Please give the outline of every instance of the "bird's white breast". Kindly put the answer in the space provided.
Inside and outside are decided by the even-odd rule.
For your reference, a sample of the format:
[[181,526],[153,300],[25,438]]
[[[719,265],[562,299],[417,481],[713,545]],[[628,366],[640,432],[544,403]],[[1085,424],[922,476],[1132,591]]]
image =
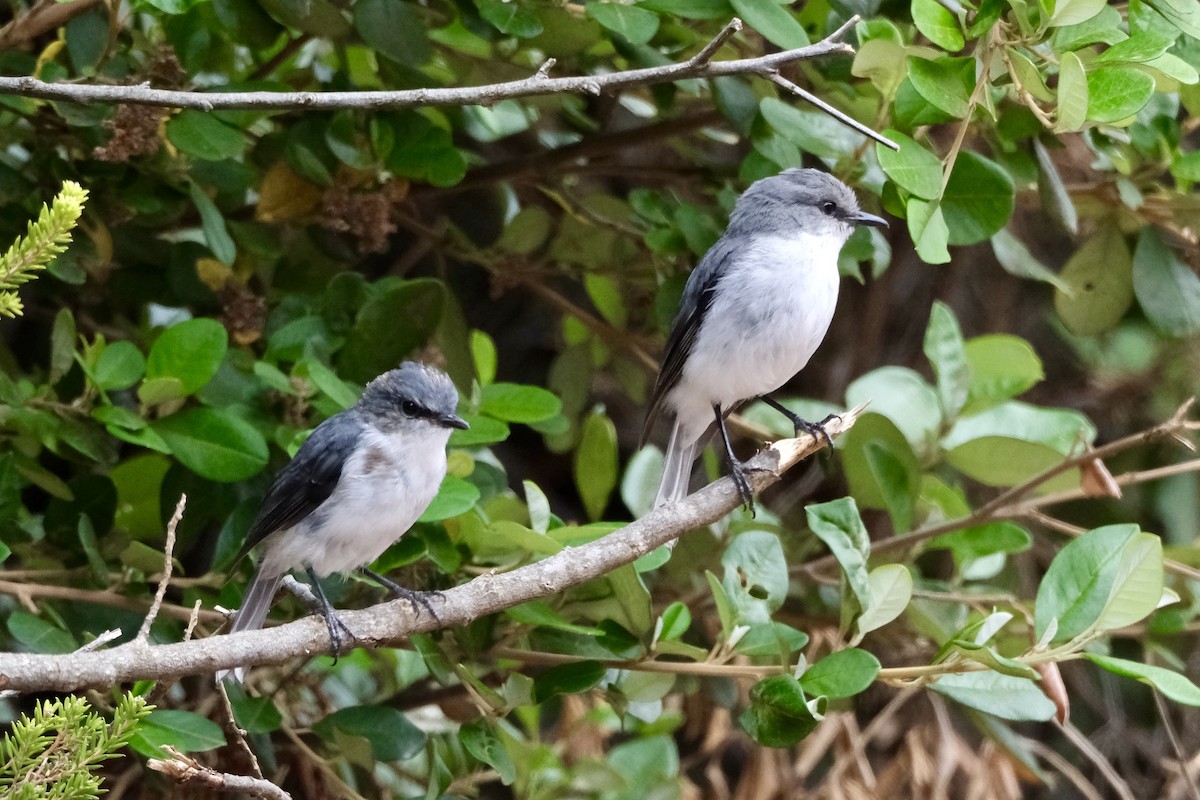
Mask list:
[[838,257],[842,242],[832,237],[799,233],[784,237],[756,237],[720,279],[714,299],[708,309],[678,385],[669,397],[680,419],[712,420],[712,406],[719,403],[723,408],[778,389],[805,366],[825,336],[836,306],[839,284]]
[[343,469],[339,482],[331,496],[303,521],[290,530],[273,536],[265,559],[276,560],[286,568],[311,566],[319,576],[352,570],[370,563],[411,527],[436,495],[447,468],[445,448],[450,431],[430,426],[425,430],[388,435],[369,425]]

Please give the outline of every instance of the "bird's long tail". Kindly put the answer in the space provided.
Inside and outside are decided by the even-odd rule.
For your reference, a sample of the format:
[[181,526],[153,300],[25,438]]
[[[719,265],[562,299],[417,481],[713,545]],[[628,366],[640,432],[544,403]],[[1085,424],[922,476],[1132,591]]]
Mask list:
[[[241,607],[229,632],[234,633],[261,628],[276,593],[282,581],[283,573],[275,570],[269,570],[260,565],[246,590]],[[232,670],[224,670],[217,672],[216,677],[218,681],[230,678],[240,683],[244,679],[245,668],[239,667]]]
[[665,455],[664,469],[657,495],[654,504],[654,508],[682,499],[687,496],[693,464],[700,439],[687,437],[691,441],[686,441],[680,422],[675,419]]

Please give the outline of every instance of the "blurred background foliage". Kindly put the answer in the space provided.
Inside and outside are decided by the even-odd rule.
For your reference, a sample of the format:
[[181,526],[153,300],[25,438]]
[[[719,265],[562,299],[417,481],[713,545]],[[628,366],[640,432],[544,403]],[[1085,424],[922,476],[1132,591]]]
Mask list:
[[[173,555],[178,567],[152,640],[180,640],[199,601],[195,637],[215,634],[249,574],[233,560],[270,479],[316,423],[353,402],[363,382],[408,357],[440,364],[456,379],[471,428],[451,437],[450,477],[419,525],[374,565],[418,589],[444,588],[599,536],[647,510],[656,479],[657,451],[634,452],[657,353],[690,269],[720,233],[736,195],[752,180],[800,164],[831,170],[894,220],[890,231],[859,230],[844,251],[842,299],[827,341],[789,392],[808,417],[872,401],[832,458],[814,458],[769,493],[757,519],[743,514],[573,591],[388,649],[257,671],[232,706],[266,773],[298,797],[783,797],[788,796],[1195,797],[1176,760],[1199,746],[1195,676],[1200,483],[1184,449],[1161,432],[1098,463],[1082,453],[1164,421],[1200,387],[1200,151],[1199,0],[911,0],[548,2],[541,0],[136,0],[14,3],[0,35],[0,71],[7,75],[206,91],[328,91],[477,85],[527,77],[552,57],[556,76],[658,66],[692,56],[735,15],[748,24],[715,58],[749,57],[818,40],[856,13],[855,53],[788,66],[787,77],[901,144],[897,153],[878,146],[758,77],[679,81],[597,96],[559,95],[415,110],[176,111],[0,97],[0,241],[15,240],[68,179],[90,193],[72,245],[38,280],[17,287],[24,313],[0,323],[0,639],[5,650],[68,653],[113,627],[136,633],[162,569],[165,522],[182,492],[190,498]],[[157,708],[136,725],[131,756],[107,764],[109,797],[163,797],[171,784],[143,766],[166,743],[230,772],[251,773],[249,758],[224,735],[221,705],[207,675],[152,689]],[[741,429],[767,439],[791,434],[781,417],[752,405]],[[377,600],[373,587],[348,579],[327,587],[342,607]],[[1005,490],[1041,477],[992,518],[971,515]],[[986,667],[919,689],[949,661]],[[888,550],[878,543],[937,526],[942,535]],[[10,696],[0,707],[10,720],[34,705]],[[1046,724],[1071,698],[1072,727]],[[281,598],[275,619],[303,614],[300,604]],[[115,707],[120,694],[91,693],[97,708]],[[1133,473],[1119,498],[1108,473]],[[1066,492],[1051,509],[1038,492]],[[677,664],[637,669],[637,658]]]

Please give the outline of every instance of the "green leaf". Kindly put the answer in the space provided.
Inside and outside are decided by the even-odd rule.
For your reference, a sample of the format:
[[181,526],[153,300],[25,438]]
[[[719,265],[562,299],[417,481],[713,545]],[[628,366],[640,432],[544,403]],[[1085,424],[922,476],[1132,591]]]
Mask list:
[[394,133],[394,143],[385,161],[387,167],[399,176],[426,181],[435,186],[442,187],[454,186],[461,181],[466,171],[466,157],[454,144],[450,131],[435,125],[415,110],[388,115],[382,119],[387,121]]
[[1057,28],[1054,32],[1052,40],[1052,49],[1057,53],[1063,53],[1098,43],[1114,44],[1125,39],[1126,35],[1122,29],[1125,23],[1120,13],[1111,6],[1105,5],[1098,14],[1085,21]]
[[153,422],[152,429],[166,441],[176,458],[184,465],[204,478],[225,482],[241,481],[258,474],[267,464],[269,454],[266,442],[257,429],[233,412],[223,409],[191,408]]
[[131,742],[132,748],[146,757],[161,757],[165,754],[159,749],[163,745],[169,745],[185,753],[209,751],[225,745],[224,733],[219,725],[196,713],[183,710],[155,709],[139,724]]
[[[638,791],[669,781],[672,789],[678,785],[679,757],[675,742],[667,736],[659,735],[635,739],[616,746],[608,754],[608,765],[631,787]],[[663,676],[653,676],[650,680],[661,681]],[[639,680],[646,680],[648,676],[640,676]]]
[[840,566],[860,609],[870,607],[870,592],[866,561],[870,551],[869,536],[859,514],[854,499],[848,497],[820,504],[812,504],[805,507],[808,524],[813,533],[827,545]]
[[1089,120],[1104,123],[1115,123],[1131,118],[1147,104],[1154,92],[1154,79],[1140,69],[1130,66],[1104,66],[1087,73],[1088,108],[1087,115]]
[[947,247],[949,240],[949,232],[940,203],[928,202],[912,196],[906,202],[906,213],[908,230],[919,257],[928,264],[941,264],[950,262],[950,258]]
[[735,611],[735,624],[761,623],[769,621],[771,614],[780,608],[787,597],[788,587],[787,563],[779,537],[766,531],[748,530],[734,538],[720,560],[724,571],[723,585]]
[[183,153],[203,160],[216,161],[241,157],[246,145],[246,138],[241,130],[224,123],[216,115],[196,110],[183,110],[166,122],[166,135],[171,144]]
[[1142,63],[1152,61],[1160,57],[1173,45],[1173,39],[1151,31],[1139,31],[1128,39],[1114,44],[1095,58],[1094,63],[1100,64],[1130,62]]
[[822,112],[797,107],[773,97],[765,97],[759,103],[759,110],[771,128],[787,141],[780,142],[776,137],[765,138],[760,135],[755,137],[755,149],[782,166],[800,166],[799,154],[787,144],[792,143],[804,151],[832,163],[855,152],[863,144],[863,137]]
[[808,668],[799,679],[800,686],[809,696],[822,696],[833,700],[846,698],[859,694],[870,686],[878,675],[881,668],[880,662],[872,653],[856,648],[848,648],[831,653]]
[[882,627],[900,616],[907,607],[912,597],[913,585],[912,577],[907,567],[901,564],[886,564],[871,570],[868,577],[870,603],[855,622],[859,638],[868,633]]
[[336,731],[365,739],[369,742],[373,756],[377,761],[402,761],[413,757],[424,749],[427,738],[426,734],[414,725],[398,710],[384,705],[359,705],[341,709],[326,716],[313,726],[313,730],[324,739],[333,740]]
[[998,261],[1006,272],[1015,276],[1045,282],[1060,290],[1067,289],[1067,284],[1055,273],[1035,258],[1024,245],[1006,228],[993,235],[992,240],[993,251]]
[[353,5],[353,19],[355,28],[371,48],[394,61],[412,67],[422,67],[432,56],[423,18],[414,5],[400,0],[358,0]]
[[510,785],[515,781],[517,773],[515,764],[492,725],[486,719],[480,718],[463,725],[459,731],[459,738],[467,752],[479,761],[490,766],[495,770],[505,785]]
[[1015,190],[1012,178],[1000,165],[972,151],[960,152],[942,195],[941,206],[948,232],[948,243],[954,245],[968,245],[983,241],[1000,231],[1012,216],[1015,200]]
[[1107,6],[1107,0],[1058,0],[1053,7],[1053,12],[1047,24],[1050,27],[1055,27],[1079,24],[1095,17]]
[[14,639],[22,644],[28,652],[50,654],[65,654],[76,650],[78,646],[71,634],[48,622],[26,612],[17,610],[10,613],[7,622],[7,628]]
[[[971,416],[961,418],[942,440],[947,462],[973,479],[995,486],[1015,485],[1062,461],[1082,444],[1094,441],[1096,429],[1085,416],[1073,410],[1042,408],[1015,401],[1010,401]],[[1039,490],[1050,491],[1078,484],[1078,474],[1073,470],[1042,485]]]
[[583,661],[575,663],[565,664],[552,667],[539,674],[534,681],[534,702],[540,704],[557,695],[583,693],[598,685],[608,670],[605,665],[597,661]]
[[1092,653],[1084,653],[1084,657],[1111,673],[1137,680],[1153,687],[1169,698],[1177,702],[1192,706],[1200,706],[1200,688],[1184,675],[1167,669],[1128,660]]
[[1143,311],[1157,330],[1166,335],[1181,338],[1191,337],[1200,332],[1200,278],[1165,242],[1155,226],[1145,226],[1140,232],[1132,263],[1132,280],[1134,292]]
[[907,60],[909,70],[908,77],[918,94],[935,107],[955,118],[964,118],[970,110],[969,100],[975,85],[975,74],[976,62],[974,58],[958,58],[944,57],[933,60],[911,56]]
[[690,611],[686,605],[678,601],[674,601],[661,613],[661,629],[658,637],[660,641],[666,640],[677,639],[685,633],[691,625],[692,619]]
[[1057,114],[1058,118],[1054,128],[1054,133],[1061,133],[1081,130],[1087,119],[1089,106],[1087,74],[1080,58],[1073,52],[1065,52],[1060,57],[1057,93],[1058,103]]
[[787,10],[788,6],[782,6],[772,0],[732,0],[732,5],[735,12],[747,25],[773,44],[786,50],[801,48],[810,45],[808,37],[799,21]]
[[[915,457],[908,459],[912,454],[906,442],[902,442],[900,455],[893,451],[895,444],[889,445],[877,440],[868,440],[861,450],[872,479],[892,520],[894,530],[899,534],[911,529],[913,507],[919,487],[919,464],[914,468]],[[873,492],[862,498],[865,503],[876,496]],[[843,449],[848,455],[851,451],[850,445],[846,444]],[[850,469],[847,464],[848,479]],[[851,486],[856,486],[852,479]]]
[[1067,289],[1055,292],[1055,308],[1064,324],[1071,332],[1081,335],[1094,335],[1109,330],[1120,321],[1133,301],[1132,259],[1119,226],[1111,222],[1099,226],[1094,234],[1080,246],[1063,267],[1060,277]]
[[553,227],[553,221],[549,213],[541,206],[529,206],[521,210],[510,220],[496,246],[510,252],[523,255],[531,254],[545,243]]
[[1006,554],[1026,551],[1032,544],[1032,536],[1028,531],[1012,522],[1002,521],[974,526],[938,536],[930,540],[927,546],[931,548],[947,548],[953,551],[955,559],[961,561],[984,558],[996,554]]
[[420,517],[418,522],[436,522],[456,517],[471,510],[481,495],[479,488],[464,479],[448,474],[443,480],[438,493]]
[[737,642],[734,649],[738,654],[755,657],[772,657],[786,663],[792,654],[807,646],[809,639],[807,634],[780,622],[770,621],[771,622],[753,624]]
[[236,697],[231,692],[230,699],[237,725],[250,734],[265,734],[273,732],[280,728],[282,721],[281,714],[270,697]]
[[750,693],[750,706],[738,717],[739,724],[759,744],[769,747],[791,747],[803,739],[816,728],[824,709],[824,702],[817,702],[817,714],[809,706],[799,682],[791,675],[776,675],[755,684]]
[[920,481],[921,465],[910,444],[892,420],[881,414],[868,412],[860,415],[855,425],[838,439],[836,444],[842,455],[843,468],[853,496],[863,507],[888,509],[895,520],[898,512],[908,515],[910,525],[913,498],[910,493],[912,486]]
[[146,365],[146,361],[140,350],[129,341],[118,341],[107,344],[98,357],[92,372],[92,378],[98,387],[107,391],[120,390],[129,388],[142,378]]
[[453,430],[449,442],[449,446],[458,448],[475,447],[493,444],[506,440],[510,434],[509,426],[502,421],[490,417],[474,415],[466,413],[460,415],[471,425],[469,430]]
[[711,20],[716,19],[727,20],[734,13],[728,0],[645,0],[639,4],[646,8],[659,13],[679,16],[686,19],[701,20]]
[[552,608],[547,602],[540,600],[532,600],[505,610],[505,615],[518,622],[526,625],[544,627],[584,636],[599,637],[604,633],[601,629],[572,623]]
[[1162,540],[1157,536],[1147,533],[1140,533],[1123,549],[1119,568],[1113,580],[1113,588],[1104,611],[1096,621],[1097,628],[1101,630],[1113,630],[1142,621],[1158,608],[1163,596],[1164,581]]
[[429,278],[420,278],[396,283],[377,293],[360,308],[339,357],[338,373],[347,379],[359,383],[365,383],[380,374],[395,367],[414,350],[428,341],[441,319],[446,300],[446,290],[441,281]]
[[940,301],[934,301],[924,339],[923,350],[934,370],[939,400],[945,420],[953,420],[966,403],[971,381],[971,374],[961,330],[952,310]]
[[1043,693],[1033,681],[988,670],[941,676],[930,685],[932,689],[955,700],[962,705],[1005,719],[1019,721],[1046,721],[1054,717],[1056,710],[1054,703]]
[[964,415],[974,414],[1018,396],[1041,381],[1044,377],[1042,362],[1030,344],[1019,337],[1006,334],[996,334],[973,338],[965,343],[965,353],[970,375],[967,403],[963,410]]
[[648,43],[657,31],[659,26],[659,16],[653,12],[633,5],[628,5],[618,2],[606,2],[598,0],[585,5],[586,15],[610,31],[622,37],[629,42],[636,45]]
[[1036,635],[1039,639],[1045,634],[1052,620],[1058,620],[1053,642],[1069,641],[1087,630],[1099,620],[1109,602],[1125,549],[1140,534],[1136,524],[1121,524],[1096,528],[1067,543],[1054,558],[1039,586],[1035,613]]
[[194,183],[189,183],[189,194],[201,217],[202,229],[210,250],[217,259],[227,265],[232,265],[237,255],[236,246],[227,229],[223,215],[212,200]]
[[162,379],[174,379],[178,381],[183,396],[193,394],[206,385],[216,374],[228,350],[228,336],[224,327],[212,318],[197,318],[178,323],[164,331],[153,344],[146,362],[145,373],[147,382]]
[[558,415],[562,410],[562,403],[554,394],[537,386],[506,383],[493,383],[482,388],[481,393],[480,412],[492,417],[509,422],[528,424],[537,423]]
[[521,38],[537,37],[545,28],[537,15],[517,2],[500,0],[477,0],[480,16],[504,34]]
[[1042,205],[1049,215],[1066,230],[1073,234],[1078,233],[1078,217],[1076,209],[1053,161],[1040,139],[1036,138],[1033,141],[1033,148],[1039,166],[1038,187]]
[[70,309],[61,307],[55,316],[51,332],[51,341],[50,366],[47,378],[49,384],[54,385],[68,372],[75,362],[75,349],[76,329],[74,317]]
[[580,443],[576,451],[574,461],[574,479],[585,509],[591,521],[601,519],[617,483],[618,471],[617,437],[615,425],[599,407],[588,415],[583,423]]
[[[898,152],[877,143],[876,154],[881,166],[890,179],[903,189],[918,197],[928,200],[936,200],[942,193],[942,162],[931,152],[907,135],[893,129],[887,129],[883,134],[901,146]],[[939,6],[936,0],[923,0]]]
[[943,425],[938,398],[934,389],[915,371],[904,367],[888,366],[873,370],[852,382],[846,391],[846,406],[852,407],[869,402],[868,413],[881,414],[889,419],[900,430],[915,452],[922,453],[929,449]]
[[965,43],[962,32],[953,14],[936,0],[911,0],[911,16],[918,30],[932,42],[946,51],[953,52],[963,49]]

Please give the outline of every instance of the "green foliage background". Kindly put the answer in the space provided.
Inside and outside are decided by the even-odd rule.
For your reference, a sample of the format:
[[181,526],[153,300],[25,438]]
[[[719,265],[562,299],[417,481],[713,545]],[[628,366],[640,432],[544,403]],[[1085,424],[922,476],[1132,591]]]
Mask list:
[[[3,74],[205,90],[316,91],[474,85],[527,77],[553,57],[553,75],[582,75],[665,64],[692,56],[736,14],[749,24],[715,58],[747,57],[817,41],[857,12],[854,55],[801,63],[787,76],[901,144],[893,153],[755,77],[679,81],[600,96],[564,95],[408,111],[182,111],[0,99],[0,240],[14,240],[67,179],[90,192],[74,242],[41,279],[18,287],[25,314],[3,322],[0,352],[0,639],[5,650],[68,653],[113,626],[135,633],[162,567],[164,525],[181,492],[190,497],[174,554],[180,566],[152,640],[180,640],[192,605],[236,607],[247,571],[233,560],[270,478],[315,424],[353,402],[363,381],[411,356],[442,364],[458,383],[472,428],[451,438],[451,475],[421,523],[376,564],[417,588],[447,587],[591,539],[648,510],[658,455],[634,450],[654,358],[690,268],[719,234],[736,195],[750,181],[799,164],[830,169],[896,222],[889,232],[859,231],[845,250],[843,299],[826,345],[790,390],[809,418],[872,400],[831,460],[818,460],[768,497],[765,511],[687,535],[679,547],[566,593],[391,649],[256,673],[232,706],[270,776],[344,796],[675,796],[713,790],[712,766],[730,786],[754,776],[745,748],[804,747],[806,733],[856,713],[863,727],[894,697],[902,666],[936,690],[903,709],[906,725],[923,732],[946,697],[969,749],[1000,747],[1032,798],[1057,791],[1033,740],[1061,749],[1099,783],[1108,780],[1047,724],[1014,735],[1008,721],[1049,719],[1057,710],[1038,685],[1061,662],[1078,727],[1092,735],[1116,714],[1132,732],[1095,745],[1136,796],[1158,796],[1170,782],[1159,761],[1175,757],[1158,730],[1198,699],[1194,640],[1200,492],[1195,466],[1126,486],[1124,497],[1069,495],[1070,504],[979,520],[971,511],[1083,451],[1161,422],[1200,387],[1199,249],[1200,1],[1024,0],[776,3],[772,0],[645,0],[641,2],[138,0],[114,18],[104,6],[81,6],[54,32],[17,27],[0,56]],[[178,685],[137,728],[132,755],[109,770],[135,770],[164,743],[249,773],[222,733],[211,684],[197,679]],[[755,684],[731,668],[718,676],[614,667],[638,660],[795,667]],[[1186,456],[1162,436],[1114,456],[1113,473],[1164,467]],[[1103,484],[1100,468],[1085,462],[1009,499]],[[329,587],[340,606],[369,604],[374,588],[351,579]],[[878,542],[938,525],[945,531],[912,548],[879,549]],[[754,405],[744,416],[775,438],[791,433],[776,415]],[[1107,673],[1148,682],[1178,705],[1154,718],[1146,688]],[[832,751],[806,782],[820,792],[832,766],[847,755]],[[869,741],[874,764],[899,758],[896,744]],[[152,777],[128,792],[157,797],[167,785]],[[204,614],[195,635],[213,634],[220,615]],[[1184,727],[1184,753],[1196,750],[1195,725]],[[1121,758],[1130,740],[1139,741],[1140,763]],[[831,552],[841,573],[811,568]],[[32,707],[2,699],[8,717]],[[302,613],[283,598],[278,619]]]

